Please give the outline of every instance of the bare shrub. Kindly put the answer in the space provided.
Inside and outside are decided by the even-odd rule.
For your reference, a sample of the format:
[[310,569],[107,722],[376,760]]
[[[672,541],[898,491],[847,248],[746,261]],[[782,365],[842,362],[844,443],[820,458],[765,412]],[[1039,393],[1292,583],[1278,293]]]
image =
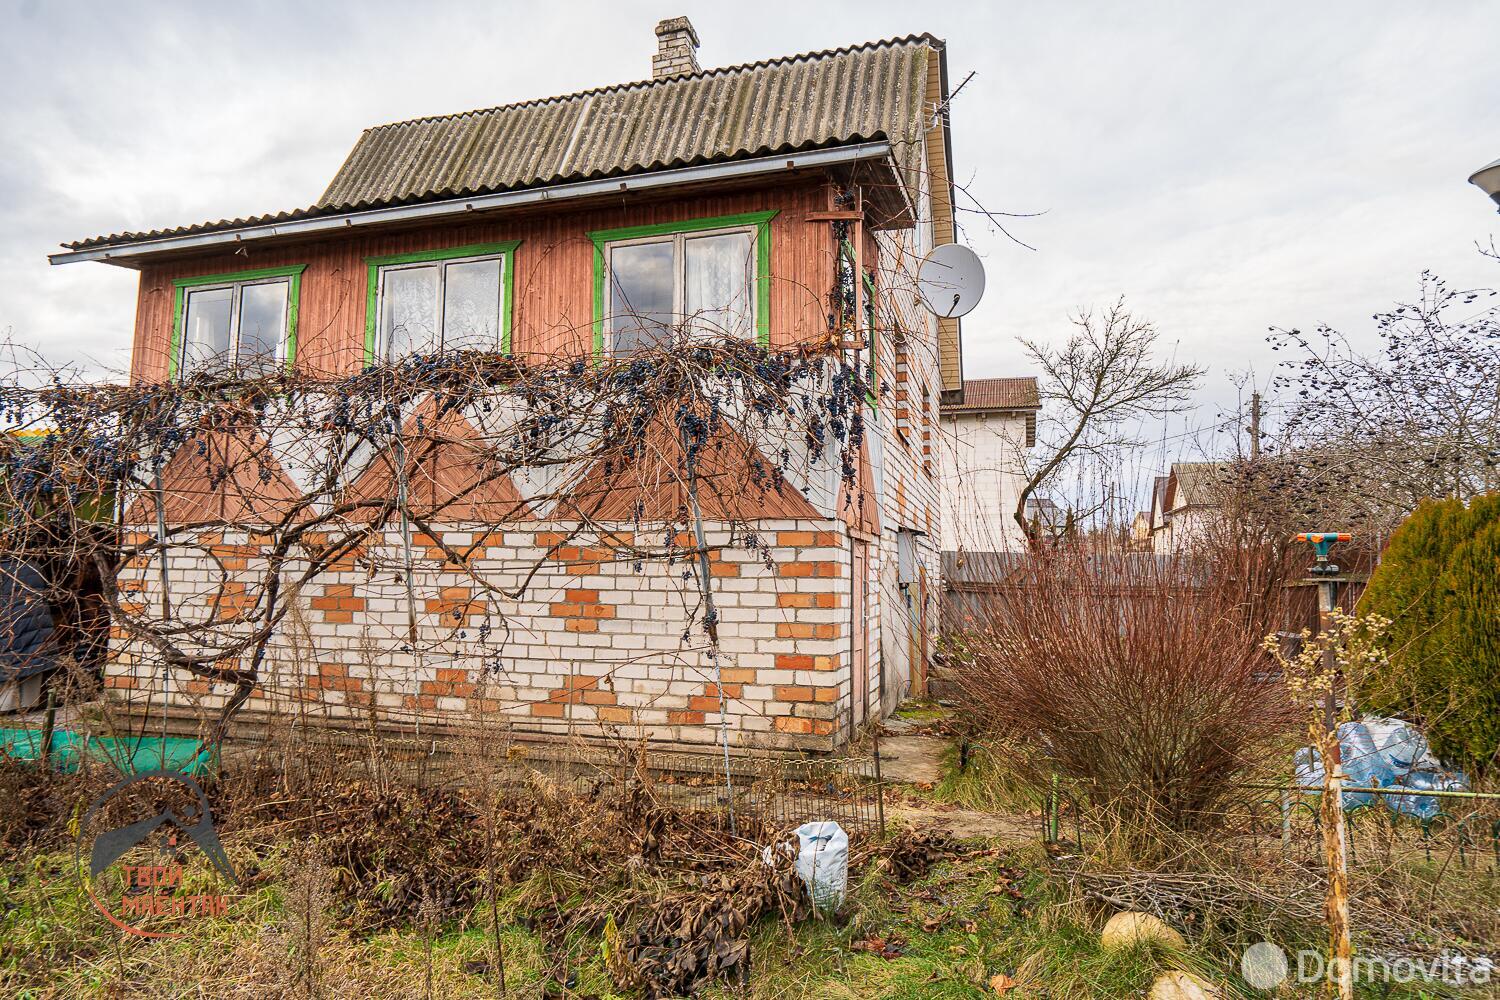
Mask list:
[[1110,807],[1125,821],[1163,823],[1177,831],[1194,825],[1220,803],[1235,782],[1293,733],[1297,721],[1280,686],[1267,678],[1271,666],[1260,644],[1279,622],[1282,562],[1269,547],[1246,543],[1169,556],[1127,552],[1111,546],[1075,547],[1021,557],[995,586],[975,630],[961,638],[967,661],[953,673],[962,690],[961,711],[972,731],[1015,747],[1022,776],[1040,789],[1048,787],[1055,775],[1093,803]]

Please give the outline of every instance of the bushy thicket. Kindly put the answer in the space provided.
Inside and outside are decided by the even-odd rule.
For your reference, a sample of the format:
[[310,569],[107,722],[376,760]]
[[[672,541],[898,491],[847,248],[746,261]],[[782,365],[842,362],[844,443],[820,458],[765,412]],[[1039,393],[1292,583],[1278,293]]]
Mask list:
[[962,639],[970,657],[954,673],[963,692],[960,709],[973,732],[1004,740],[1019,753],[1014,765],[1041,790],[1056,776],[1096,804],[1110,808],[1134,827],[1140,820],[1178,830],[1201,823],[1233,791],[1234,783],[1290,747],[1298,722],[1261,646],[1265,635],[1280,626],[1284,561],[1270,546],[1227,542],[1198,552],[1164,555],[1079,546],[1025,556],[991,592],[982,620]]
[[1455,499],[1423,502],[1395,533],[1361,601],[1361,610],[1390,618],[1390,667],[1373,678],[1364,698],[1368,708],[1384,714],[1398,715],[1420,723],[1439,757],[1482,770],[1495,765],[1500,749],[1500,494],[1488,494],[1467,504]]

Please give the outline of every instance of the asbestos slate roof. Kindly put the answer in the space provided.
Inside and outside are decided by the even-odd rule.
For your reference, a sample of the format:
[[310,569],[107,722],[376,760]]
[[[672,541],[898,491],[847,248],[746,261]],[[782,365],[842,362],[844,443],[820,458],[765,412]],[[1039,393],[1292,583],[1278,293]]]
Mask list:
[[1011,377],[1007,378],[970,379],[963,382],[963,402],[956,404],[943,403],[940,408],[942,414],[972,413],[1005,410],[1035,410],[1040,408],[1038,381],[1035,377]]
[[1187,506],[1210,506],[1218,503],[1219,493],[1226,468],[1223,463],[1209,462],[1180,462],[1172,464],[1168,481],[1165,506],[1167,510],[1175,510]]
[[[396,123],[366,130],[318,203],[319,207],[344,211],[427,197],[452,197],[882,139],[904,144],[919,137],[928,53],[942,44],[925,34],[794,56],[453,115]],[[915,145],[900,145],[907,170],[917,170]]]
[[438,200],[878,140],[891,141],[899,168],[913,191],[918,175],[928,61],[944,44],[926,33],[803,54],[456,114],[377,126],[364,132],[322,196],[312,206],[287,212],[137,233],[121,233],[63,244],[75,250],[431,200]]

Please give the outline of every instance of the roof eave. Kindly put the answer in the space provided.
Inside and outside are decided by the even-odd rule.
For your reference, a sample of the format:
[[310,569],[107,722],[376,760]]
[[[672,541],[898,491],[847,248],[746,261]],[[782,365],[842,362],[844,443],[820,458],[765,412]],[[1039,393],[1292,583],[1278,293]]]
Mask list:
[[571,182],[418,203],[350,211],[277,222],[256,223],[205,232],[105,244],[48,255],[52,265],[94,260],[126,267],[136,267],[142,259],[167,252],[204,249],[281,237],[320,235],[347,229],[450,217],[603,195],[645,191],[791,171],[832,167],[864,161],[888,161],[892,154],[890,142],[876,141],[655,171],[640,174]]

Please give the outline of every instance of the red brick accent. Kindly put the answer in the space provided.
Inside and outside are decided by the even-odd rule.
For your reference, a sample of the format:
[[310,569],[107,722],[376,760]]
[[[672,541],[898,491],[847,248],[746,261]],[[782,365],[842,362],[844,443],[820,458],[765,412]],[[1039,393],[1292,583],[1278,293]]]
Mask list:
[[837,639],[840,631],[838,624],[828,623],[818,623],[785,622],[777,624],[776,634],[778,638],[809,639]]
[[809,670],[814,669],[814,659],[811,655],[797,654],[777,654],[774,661],[776,669],[797,670]]
[[774,725],[777,730],[784,733],[807,734],[813,731],[812,720],[784,716],[774,719]]
[[813,688],[806,686],[778,685],[775,689],[775,698],[780,701],[789,702],[810,702],[814,700],[815,693]]
[[[742,697],[742,688],[740,684],[727,682],[723,685],[722,692],[726,699],[736,699]],[[703,695],[717,698],[720,692],[720,687],[713,683],[704,684]]]
[[702,725],[705,720],[705,712],[700,710],[692,710],[686,711],[674,710],[667,713],[668,723],[674,725]]
[[353,585],[345,584],[325,584],[323,596],[312,598],[310,604],[316,610],[321,610],[325,621],[331,623],[352,623],[354,613],[364,611],[367,604],[363,598],[355,597]]
[[719,673],[728,690],[730,685],[755,684],[757,674],[756,670],[749,668],[722,668]]
[[458,668],[436,668],[435,679],[422,682],[420,690],[425,694],[466,698],[473,694],[476,686],[468,680],[468,674],[466,670]]
[[565,714],[565,705],[542,702],[533,702],[530,706],[531,716],[547,718],[563,718]]
[[615,695],[613,691],[598,691],[600,677],[591,675],[577,675],[562,678],[562,686],[552,691],[548,697],[548,702],[560,704],[615,704]]
[[426,611],[430,614],[436,614],[445,618],[450,617],[455,621],[463,621],[467,619],[482,618],[486,615],[486,607],[484,602],[473,597],[470,588],[458,586],[440,588],[438,598],[428,598],[425,603]]
[[836,593],[803,594],[799,593],[782,593],[777,595],[779,608],[810,608],[832,609],[840,606],[840,595]]
[[779,564],[779,572],[781,576],[792,578],[837,578],[840,574],[840,564],[832,561],[792,561]]
[[600,722],[612,724],[632,724],[635,720],[633,708],[607,706],[598,708],[597,717]]
[[566,631],[581,633],[593,633],[599,630],[598,620],[588,619],[571,618],[566,620],[564,627]]

